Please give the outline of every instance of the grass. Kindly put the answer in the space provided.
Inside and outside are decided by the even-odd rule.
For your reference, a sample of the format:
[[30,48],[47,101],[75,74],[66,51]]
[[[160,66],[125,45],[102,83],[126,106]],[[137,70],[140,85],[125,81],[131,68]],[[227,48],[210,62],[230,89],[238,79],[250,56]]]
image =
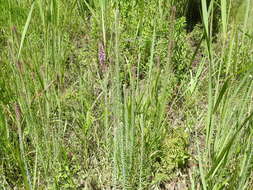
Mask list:
[[84,0],[68,1],[50,0],[22,1],[0,0],[0,159],[0,189],[176,189],[253,189],[253,172],[252,89],[252,48],[251,12],[253,4],[251,0],[236,1],[216,0],[195,2],[201,12],[197,25],[193,26],[184,10],[189,5],[187,1],[124,1]]

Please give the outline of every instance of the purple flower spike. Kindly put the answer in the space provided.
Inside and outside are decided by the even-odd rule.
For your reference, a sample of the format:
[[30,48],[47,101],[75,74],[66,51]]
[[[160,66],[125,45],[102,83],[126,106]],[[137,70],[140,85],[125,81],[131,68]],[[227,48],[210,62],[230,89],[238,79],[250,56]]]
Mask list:
[[106,57],[105,53],[104,46],[101,42],[99,45],[99,54],[98,52],[99,56],[98,54],[99,60],[99,64],[103,67],[101,68],[105,67],[105,63]]

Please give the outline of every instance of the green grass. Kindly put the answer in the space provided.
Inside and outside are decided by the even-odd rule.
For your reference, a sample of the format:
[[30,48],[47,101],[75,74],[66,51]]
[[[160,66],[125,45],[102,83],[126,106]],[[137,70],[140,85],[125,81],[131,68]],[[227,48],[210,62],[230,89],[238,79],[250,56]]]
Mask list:
[[0,189],[165,189],[244,189],[253,189],[253,141],[252,118],[253,114],[252,97],[253,90],[252,77],[253,49],[251,24],[252,0],[234,1],[225,0],[208,2],[204,0],[196,1],[201,15],[199,22],[191,32],[187,31],[189,19],[184,11],[189,2],[155,0],[147,1],[142,0],[132,1],[79,0],[73,1],[48,0],[24,1],[0,0]]

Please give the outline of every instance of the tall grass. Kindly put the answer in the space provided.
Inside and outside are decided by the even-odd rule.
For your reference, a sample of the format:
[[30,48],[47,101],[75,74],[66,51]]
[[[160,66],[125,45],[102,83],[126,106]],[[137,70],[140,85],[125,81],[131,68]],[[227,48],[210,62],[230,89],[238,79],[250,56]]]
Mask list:
[[[243,73],[240,73],[240,80],[235,80],[230,68],[230,61],[238,55],[231,58],[232,54],[226,52],[225,48],[228,47],[233,48],[234,38],[233,36],[227,37],[227,31],[229,27],[229,16],[228,11],[230,2],[225,1],[221,1],[221,19],[223,38],[223,52],[220,59],[216,60],[220,64],[219,68],[223,67],[227,67],[225,78],[220,76],[221,72],[215,75],[215,71],[213,71],[214,59],[215,53],[213,49],[212,33],[209,32],[209,22],[211,19],[212,6],[207,7],[205,1],[202,0],[202,9],[203,21],[205,28],[207,49],[209,53],[209,87],[208,110],[207,118],[206,148],[199,158],[199,163],[202,188],[205,189],[249,189],[250,187],[249,182],[252,176],[251,164],[252,160],[252,153],[248,147],[252,147],[252,132],[251,128],[252,110],[251,103],[252,85],[252,81],[250,78],[251,69]],[[246,25],[248,17],[248,11],[250,7],[249,1],[248,0],[244,22],[243,33],[247,32]],[[245,37],[241,36],[242,46],[243,49]],[[228,38],[233,39],[228,42]],[[225,61],[229,59],[229,63]],[[225,63],[226,65],[221,65]]]
[[[0,46],[1,50],[0,73],[0,187],[4,189],[167,189],[171,188],[192,189],[252,189],[252,141],[252,55],[252,32],[249,27],[250,13],[253,3],[249,0],[245,0],[241,7],[245,9],[243,18],[234,17],[234,5],[232,1],[211,1],[201,0],[202,21],[201,26],[190,33],[186,32],[184,7],[188,6],[189,1],[134,1],[84,0],[70,1],[51,0],[21,1],[0,1],[0,25]],[[217,33],[213,29],[216,24],[221,25]],[[220,10],[220,21],[216,17],[216,11]],[[198,164],[189,164],[196,159]]]

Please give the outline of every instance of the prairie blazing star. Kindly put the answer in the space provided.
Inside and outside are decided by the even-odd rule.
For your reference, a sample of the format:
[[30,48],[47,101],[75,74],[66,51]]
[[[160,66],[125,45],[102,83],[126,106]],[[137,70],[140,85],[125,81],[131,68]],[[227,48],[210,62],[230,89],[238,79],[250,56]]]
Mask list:
[[99,45],[99,50],[98,55],[99,59],[99,63],[102,68],[105,68],[105,63],[106,57],[105,53],[104,46],[101,42]]

